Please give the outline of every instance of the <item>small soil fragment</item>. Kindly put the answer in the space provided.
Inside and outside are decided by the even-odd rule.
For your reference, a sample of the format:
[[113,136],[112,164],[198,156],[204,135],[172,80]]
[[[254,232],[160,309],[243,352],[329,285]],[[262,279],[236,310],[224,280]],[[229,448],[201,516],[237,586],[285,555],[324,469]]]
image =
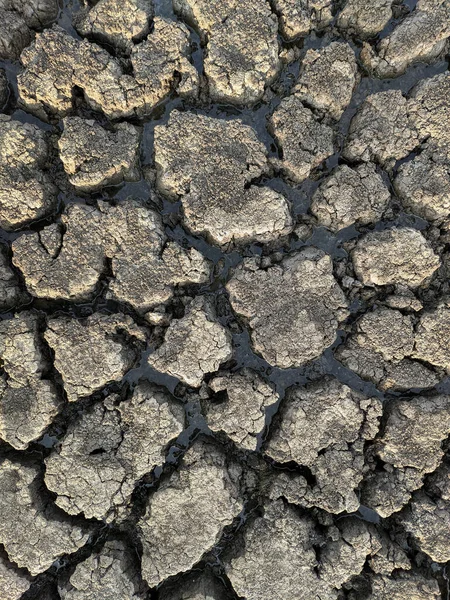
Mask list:
[[394,183],[394,187],[404,207],[413,213],[429,221],[439,224],[448,218],[450,214],[450,158],[433,144],[429,142],[421,153],[410,161],[400,165]]
[[434,387],[439,381],[438,375],[421,363],[412,359],[416,354],[414,350],[415,339],[412,316],[404,315],[399,311],[386,308],[379,308],[374,311],[364,314],[356,324],[355,333],[341,346],[337,350],[335,355],[337,359],[364,379],[371,381],[381,389],[386,390],[405,391],[411,389],[424,389]]
[[432,579],[427,579],[418,574],[398,572],[395,576],[390,577],[382,575],[378,575],[371,578],[372,592],[368,597],[368,600],[440,600],[441,595],[437,581]]
[[[211,99],[215,102],[227,102],[235,104],[253,104],[262,98],[266,86],[273,81],[280,68],[280,62],[278,56],[279,49],[277,37],[277,18],[272,14],[268,0],[248,0],[244,2],[237,0],[173,0],[173,5],[176,12],[199,31],[200,35],[206,42],[206,54],[204,62],[204,70],[208,82]],[[252,44],[247,43],[251,38]]]
[[[406,571],[412,568],[411,562],[407,555],[398,543],[392,540],[387,532],[380,528],[376,528],[376,535],[374,535],[374,528],[370,525],[369,530],[371,534],[372,550],[372,554],[369,559],[369,566],[375,574],[390,575],[395,571],[402,569]],[[375,542],[374,536],[378,544]]]
[[43,351],[42,340],[39,331],[40,320],[38,313],[30,312],[22,312],[9,319],[0,321],[0,353],[2,360],[2,366],[8,377],[8,385],[17,388],[28,385],[35,379],[41,378],[44,372],[49,366]]
[[218,244],[256,240],[263,242],[276,239],[292,230],[293,222],[288,203],[284,196],[267,187],[252,184],[261,176],[270,173],[265,146],[257,139],[253,129],[238,120],[227,121],[186,112],[172,111],[167,125],[155,127],[155,162],[157,170],[157,186],[162,193],[175,200],[181,198],[185,222],[192,231],[209,235]]
[[133,478],[137,481],[145,474],[150,473],[155,466],[164,462],[166,451],[171,441],[176,439],[183,429],[185,424],[185,417],[182,405],[163,389],[149,383],[144,382],[134,388],[131,399],[118,405],[123,432],[121,444],[116,454],[118,459],[130,465],[129,469]]
[[388,307],[399,310],[409,312],[420,312],[423,308],[423,303],[415,296],[414,292],[405,286],[395,286],[393,293],[385,298],[384,302]]
[[[378,430],[382,409],[380,401],[375,398],[368,398],[333,379],[326,379],[305,388],[294,387],[289,390],[281,409],[279,420],[272,426],[269,439],[265,448],[266,454],[281,464],[293,462],[309,468],[316,480],[315,486],[309,489],[305,480],[284,474],[275,484],[279,494],[285,496],[291,502],[305,506],[318,506],[332,513],[349,512],[357,511],[359,504],[359,500],[355,492],[364,475],[364,443],[374,438]],[[273,490],[272,498],[277,494]]]
[[150,499],[147,513],[140,522],[141,538],[143,546],[142,567],[143,577],[152,588],[167,578],[191,569],[219,540],[225,526],[230,525],[235,517],[241,512],[243,505],[238,483],[241,475],[241,468],[227,460],[226,454],[211,442],[200,439],[187,451],[178,469],[158,489]]
[[45,380],[36,380],[24,387],[16,388],[10,387],[4,379],[0,379],[0,395],[1,403],[0,426],[0,438],[7,442],[16,449],[22,450],[28,447],[29,443],[40,438],[58,412],[60,405],[55,388],[52,382]]
[[381,402],[375,398],[368,398],[333,379],[329,378],[309,385],[305,388],[297,387],[290,388],[281,410],[280,422],[272,431],[265,450],[268,455],[278,462],[283,463],[295,462],[299,465],[312,466],[320,453],[331,446],[344,442],[348,444],[353,443],[360,438],[364,428],[369,439],[375,436],[378,430],[378,421],[381,415]]
[[122,302],[127,302],[140,312],[148,311],[152,307],[169,302],[177,286],[205,283],[209,280],[212,265],[194,248],[185,249],[175,242],[167,241],[162,222],[158,214],[137,202],[130,200],[114,207],[99,202],[99,208],[103,214],[102,223],[102,242],[106,257],[110,259],[113,278],[109,285],[107,296]]
[[[426,481],[425,490],[414,494],[410,507],[406,508],[400,515],[400,520],[404,528],[413,535],[419,547],[437,562],[446,562],[449,550],[449,531],[448,516],[450,508],[450,469],[448,463],[442,463],[439,467]],[[419,516],[423,513],[423,519]]]
[[334,232],[352,225],[367,225],[380,220],[390,201],[390,192],[382,178],[377,172],[374,165],[367,163],[354,168],[344,165],[338,166],[331,175],[322,182],[313,196],[311,207],[311,211],[320,223]]
[[330,587],[334,587],[338,589],[353,576],[361,573],[368,557],[375,554],[380,550],[381,544],[376,530],[357,518],[353,517],[347,517],[337,521],[336,531],[330,530],[330,538],[321,553],[319,571],[320,577],[329,583]]
[[342,444],[326,449],[323,454],[319,455],[310,470],[314,483],[310,485],[304,476],[286,471],[276,473],[271,484],[270,498],[274,499],[283,498],[290,503],[305,508],[317,507],[333,514],[339,514],[345,512],[353,512],[358,510],[360,504],[357,489],[363,478],[366,468],[364,464],[363,447],[362,443],[356,443],[349,450]]
[[334,133],[332,128],[321,121],[309,108],[305,107],[298,96],[294,94],[283,99],[269,120],[269,127],[280,147],[282,155],[281,159],[271,159],[275,166],[294,182],[301,182],[309,176],[312,170],[316,168],[325,160],[334,153]]
[[382,470],[369,473],[364,480],[361,491],[361,503],[366,506],[372,509],[382,518],[389,518],[392,514],[401,510],[409,501],[413,492],[422,486],[423,482],[423,476],[421,472],[412,468],[393,468],[392,465],[386,464]]
[[363,504],[374,509],[384,518],[398,511],[409,501],[412,492],[422,486],[424,476],[436,470],[444,454],[441,445],[450,433],[450,397],[443,395],[435,395],[428,397],[419,396],[406,400],[394,400],[388,405],[386,423],[383,436],[377,441],[376,452],[385,463],[383,470],[376,471],[367,478],[363,487],[362,500]]
[[335,340],[338,327],[348,315],[346,299],[333,274],[331,257],[322,251],[311,247],[291,255],[278,264],[273,265],[266,269],[259,268],[258,262],[253,259],[245,259],[235,271],[227,286],[232,306],[236,313],[244,318],[250,329],[253,347],[259,353],[271,364],[283,368],[299,366],[319,356]]
[[443,455],[441,443],[448,436],[450,428],[450,397],[443,395],[437,395],[429,397],[418,396],[408,400],[394,400],[388,410],[388,417],[383,436],[380,442],[379,455],[386,462],[396,467],[409,467],[418,469],[425,473],[433,472],[438,466]]
[[273,0],[273,6],[279,17],[281,33],[285,39],[291,41],[298,37],[306,35],[314,30],[320,30],[326,27],[332,20],[332,14],[333,0]]
[[284,600],[297,600],[301,589],[301,598],[308,600],[319,598],[323,600],[336,600],[338,594],[317,576],[317,560],[313,545],[318,537],[314,522],[309,516],[301,516],[291,507],[279,500],[266,505],[263,516],[258,517],[246,525],[243,535],[243,541],[234,547],[235,555],[227,558],[225,564],[226,573],[237,595],[248,600],[272,600],[278,597]]
[[22,50],[32,41],[34,34],[33,30],[41,29],[57,18],[59,7],[58,0],[0,0],[0,59],[16,60],[19,56]]
[[450,91],[450,72],[444,72],[433,77],[420,80],[418,84],[411,90],[408,105],[408,110],[411,120],[417,129],[419,136],[421,140],[428,140],[438,147],[443,154],[448,157],[449,153],[448,146],[450,142],[450,130],[447,125],[450,115],[450,103],[449,99]]
[[138,166],[138,151],[140,134],[137,128],[127,123],[119,123],[113,132],[108,131],[92,120],[84,120],[78,117],[68,117],[63,120],[64,129],[58,143],[61,161],[72,185],[79,191],[88,192],[96,190],[107,185],[115,185],[124,180],[129,181],[137,181],[140,177]]
[[121,508],[128,504],[135,485],[139,479],[163,463],[169,443],[180,434],[184,426],[184,412],[181,404],[176,403],[170,395],[149,384],[141,384],[134,389],[132,397],[118,405],[108,402],[96,404],[92,411],[84,413],[79,421],[70,426],[62,442],[61,448],[46,459],[45,483],[49,489],[57,494],[56,504],[69,514],[83,513],[85,517],[111,520]]
[[352,119],[343,151],[343,157],[352,162],[371,161],[378,163],[386,169],[392,169],[396,161],[406,157],[419,143],[419,139],[414,120],[409,113],[410,105],[406,99],[399,90],[389,90],[368,96]]
[[413,356],[418,359],[424,361],[441,368],[450,374],[450,310],[446,303],[442,303],[433,310],[427,311],[422,314],[419,322],[416,328],[415,345]]
[[392,10],[393,0],[347,0],[343,9],[339,14],[337,20],[338,27],[343,31],[360,39],[370,38],[375,36],[384,29],[393,15]]
[[214,397],[206,404],[206,420],[210,429],[214,431],[223,431],[239,446],[247,450],[256,450],[258,442],[257,436],[261,433],[265,425],[265,416],[266,408],[278,401],[278,396],[272,388],[255,372],[249,369],[245,369],[238,373],[218,375],[207,384],[216,393],[226,393],[226,399],[217,401]]
[[27,234],[17,239],[13,244],[13,262],[23,273],[27,288],[32,295],[43,298],[77,300],[89,299],[96,290],[100,279],[106,270],[106,258],[111,260],[112,279],[109,283],[107,296],[128,303],[141,313],[155,306],[165,303],[170,300],[177,285],[197,284],[207,281],[210,275],[210,265],[196,249],[185,250],[175,242],[167,242],[160,216],[139,202],[129,199],[116,206],[100,201],[97,208],[87,205],[70,205],[61,216],[62,228],[55,224],[35,233]]
[[344,42],[334,42],[318,50],[312,49],[308,50],[301,64],[300,75],[294,90],[296,97],[307,105],[324,112],[336,121],[340,119],[344,111],[350,103],[355,87],[359,80],[358,70],[355,55],[350,45]]
[[0,420],[0,437],[15,448],[21,450],[27,448],[30,443],[40,437],[58,412],[60,403],[53,383],[44,376],[50,365],[45,355],[40,330],[40,317],[34,312],[21,312],[11,319],[0,321],[0,355],[4,374],[0,379],[0,397],[1,401]]
[[138,569],[133,557],[132,551],[123,542],[114,540],[107,542],[100,551],[94,553],[85,560],[77,565],[67,584],[58,588],[62,600],[114,600],[118,598],[125,600],[142,600],[145,596],[141,589],[141,583]]
[[216,372],[220,366],[232,357],[231,334],[216,319],[215,311],[210,301],[203,296],[195,298],[187,308],[185,317],[173,320],[166,332],[163,344],[148,358],[149,365],[162,372],[178,378],[192,387],[200,387],[205,374]]
[[90,205],[73,204],[68,207],[61,217],[61,224],[55,223],[38,232],[27,233],[15,240],[12,245],[13,253],[13,264],[22,272],[27,289],[33,296],[41,298],[79,300],[86,299],[95,292],[99,280],[105,269],[105,259],[101,241],[101,215]]
[[162,100],[167,97],[178,80],[178,91],[182,94],[196,94],[198,85],[198,73],[187,57],[190,46],[188,29],[180,23],[159,18],[154,19],[154,29],[147,39],[134,47],[131,56],[132,75],[124,72],[120,62],[97,44],[75,39],[57,25],[36,36],[36,40],[20,55],[24,70],[18,77],[19,98],[22,106],[42,119],[59,119],[72,111],[74,99],[73,92],[75,87],[83,91],[86,102],[92,108],[103,112],[110,118],[117,118],[146,115]]
[[26,567],[33,576],[47,570],[61,555],[74,553],[87,542],[88,534],[75,524],[69,517],[65,517],[40,495],[42,484],[39,469],[32,465],[19,464],[4,458],[0,466],[0,484],[2,492],[0,496],[0,539],[10,559],[22,567]]
[[56,199],[57,191],[46,169],[50,151],[48,136],[34,124],[17,122],[7,115],[0,115],[0,225],[3,229],[12,230],[25,225],[49,214],[56,206]]
[[149,21],[153,14],[153,0],[101,0],[89,9],[85,8],[74,15],[73,22],[76,29],[82,36],[97,39],[101,42],[105,42],[122,51],[129,54],[133,47],[134,43],[141,41],[149,32]]
[[419,0],[414,11],[409,15],[386,37],[379,42],[374,51],[369,44],[365,44],[361,53],[361,58],[366,67],[372,71],[375,76],[383,78],[394,78],[405,72],[410,65],[419,62],[431,62],[443,53],[447,45],[447,39],[450,35],[450,7],[447,0]]
[[[152,32],[144,41],[133,48],[131,55],[131,63],[136,82],[139,87],[134,111],[139,116],[149,114],[159,103],[168,97],[174,90],[183,98],[193,99],[197,98],[199,90],[199,73],[191,61],[191,50],[190,33],[187,27],[180,22],[157,17],[153,20]],[[128,103],[129,99],[125,96]]]
[[74,318],[65,317],[49,318],[44,336],[55,355],[54,366],[61,374],[68,400],[74,401],[98,391],[109,383],[120,380],[135,363],[146,339],[145,331],[136,325],[130,317],[122,314],[106,315],[96,313],[81,321]]
[[419,491],[414,494],[410,503],[399,516],[398,520],[408,533],[412,535],[419,549],[429,555],[432,560],[439,563],[446,563],[450,558],[450,551],[449,547],[450,537],[450,503],[441,499],[434,500],[423,491]]
[[383,286],[393,284],[399,284],[414,288],[426,284],[441,264],[440,258],[436,255],[424,236],[417,230],[405,227],[388,229],[383,231],[369,233],[360,239],[352,253],[352,260],[356,275],[367,286]]

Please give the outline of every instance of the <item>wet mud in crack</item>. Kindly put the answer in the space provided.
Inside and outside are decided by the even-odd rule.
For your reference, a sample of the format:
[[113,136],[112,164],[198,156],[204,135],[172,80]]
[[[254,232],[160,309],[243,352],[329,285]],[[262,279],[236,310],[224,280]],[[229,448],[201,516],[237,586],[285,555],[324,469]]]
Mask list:
[[387,1],[276,0],[251,2],[191,0],[0,1],[0,595],[3,600],[215,599],[427,600],[450,597],[448,581],[450,514],[450,317],[448,280],[450,205],[449,55],[450,9],[447,0]]

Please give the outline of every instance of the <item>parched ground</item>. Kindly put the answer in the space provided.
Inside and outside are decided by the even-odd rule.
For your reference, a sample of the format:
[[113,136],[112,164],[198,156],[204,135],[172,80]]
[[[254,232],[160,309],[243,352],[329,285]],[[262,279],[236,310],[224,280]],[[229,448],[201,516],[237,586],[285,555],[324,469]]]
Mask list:
[[449,596],[450,529],[450,1],[443,0],[0,0],[0,600],[447,600]]

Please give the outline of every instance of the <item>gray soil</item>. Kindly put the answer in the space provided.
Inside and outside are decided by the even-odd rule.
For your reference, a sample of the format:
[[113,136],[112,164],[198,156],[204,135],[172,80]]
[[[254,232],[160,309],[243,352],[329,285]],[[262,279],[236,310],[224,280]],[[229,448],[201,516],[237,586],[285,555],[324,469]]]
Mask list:
[[0,600],[449,600],[450,549],[450,0],[0,0]]

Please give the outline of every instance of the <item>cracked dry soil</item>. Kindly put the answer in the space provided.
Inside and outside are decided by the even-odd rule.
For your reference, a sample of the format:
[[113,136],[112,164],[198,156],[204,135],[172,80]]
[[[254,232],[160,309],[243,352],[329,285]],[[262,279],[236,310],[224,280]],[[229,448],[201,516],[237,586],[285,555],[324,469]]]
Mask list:
[[450,525],[450,0],[0,0],[0,600],[449,600]]

